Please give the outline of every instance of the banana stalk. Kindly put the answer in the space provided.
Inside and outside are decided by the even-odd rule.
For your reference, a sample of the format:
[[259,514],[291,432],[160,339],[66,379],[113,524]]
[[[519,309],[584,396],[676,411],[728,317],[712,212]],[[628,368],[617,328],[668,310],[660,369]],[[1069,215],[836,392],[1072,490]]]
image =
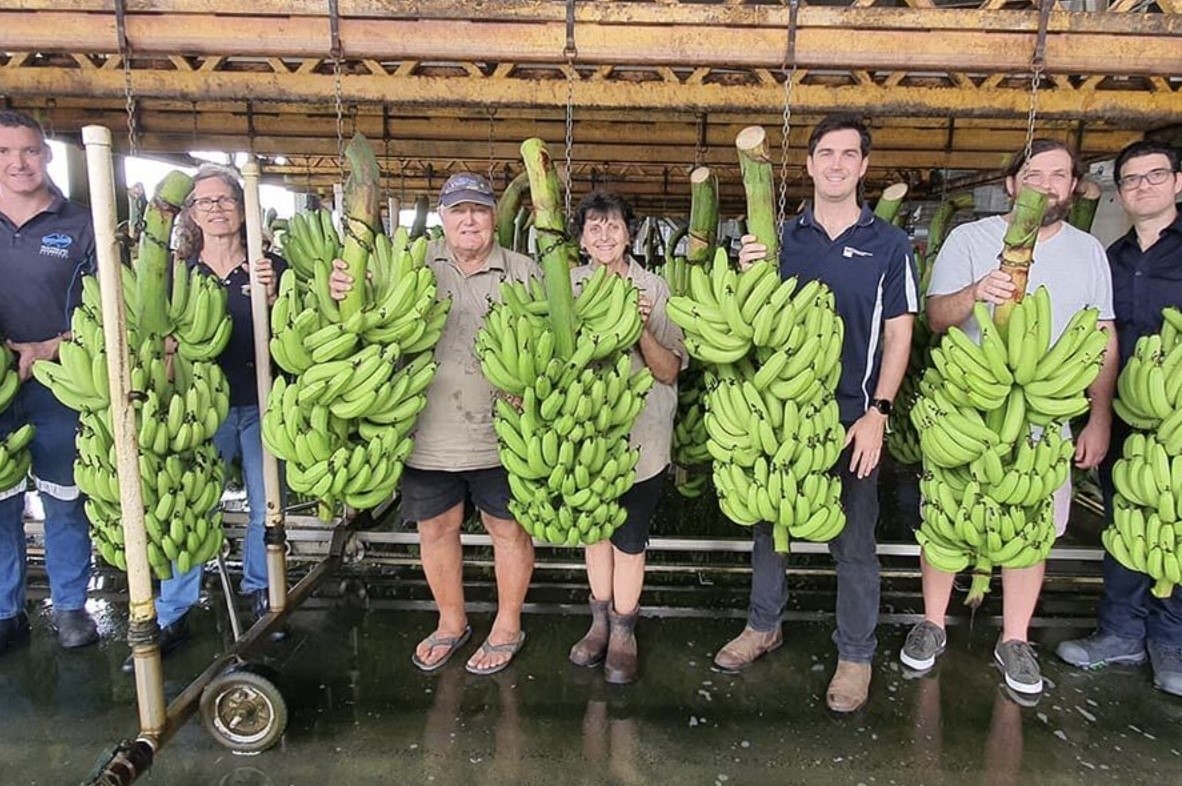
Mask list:
[[514,220],[514,234],[512,247],[514,251],[525,254],[528,253],[528,231],[529,227],[532,223],[532,212],[524,205],[519,208]]
[[544,141],[538,138],[529,138],[521,144],[521,154],[529,178],[531,199],[534,209],[534,226],[536,231],[538,255],[543,269],[545,289],[550,307],[550,322],[555,335],[555,355],[564,360],[569,359],[574,352],[575,329],[572,288],[565,222],[561,206],[559,180],[548,149]]
[[664,256],[666,264],[672,264],[675,257],[675,250],[683,238],[685,238],[688,232],[688,225],[679,225],[671,234],[666,244]]
[[1086,178],[1081,180],[1075,194],[1075,200],[1071,208],[1068,218],[1068,223],[1084,232],[1090,232],[1102,192],[1100,186],[1092,180]]
[[698,167],[690,173],[691,191],[691,206],[689,226],[689,238],[686,257],[689,264],[704,264],[712,259],[717,242],[718,220],[718,186],[717,179],[708,167]]
[[414,216],[409,233],[409,239],[413,240],[425,235],[427,230],[426,226],[429,209],[429,202],[428,197],[424,195],[419,195],[415,201]]
[[[372,150],[364,135],[357,133],[345,150],[351,172],[345,186],[345,198],[342,218],[345,240],[342,258],[347,266],[347,273],[357,282],[365,282],[369,256],[373,249],[375,235],[380,224],[380,169]],[[365,304],[365,286],[356,286],[351,289],[339,303],[341,318],[346,319],[362,309]]]
[[1023,186],[1015,198],[1008,227],[1003,240],[1004,245],[1000,257],[1000,269],[1010,275],[1016,289],[1012,299],[997,306],[994,315],[994,322],[1003,333],[1007,330],[1010,316],[1015,305],[1023,300],[1028,280],[1029,268],[1033,261],[1034,248],[1048,203],[1046,194]]
[[747,232],[756,236],[758,242],[767,248],[766,260],[778,266],[779,251],[773,194],[773,174],[767,146],[766,133],[762,127],[750,126],[739,132],[735,142],[739,155],[740,166],[746,194],[747,214]]
[[182,205],[192,190],[193,182],[191,177],[174,169],[160,182],[144,216],[144,224],[136,266],[136,281],[139,310],[138,324],[142,336],[163,337],[172,328],[168,316],[168,293],[167,272],[170,262],[170,243],[174,220]]
[[926,293],[932,268],[948,232],[948,226],[955,214],[961,210],[971,208],[975,202],[972,193],[961,193],[946,200],[939,205],[932,218],[929,227],[926,249],[922,257],[920,268],[920,291]]
[[497,203],[495,222],[497,241],[503,248],[514,249],[517,230],[516,220],[521,206],[523,195],[529,184],[529,173],[522,171],[506,187]]
[[877,217],[888,223],[893,223],[908,192],[908,184],[899,182],[886,187],[875,206],[874,213]]

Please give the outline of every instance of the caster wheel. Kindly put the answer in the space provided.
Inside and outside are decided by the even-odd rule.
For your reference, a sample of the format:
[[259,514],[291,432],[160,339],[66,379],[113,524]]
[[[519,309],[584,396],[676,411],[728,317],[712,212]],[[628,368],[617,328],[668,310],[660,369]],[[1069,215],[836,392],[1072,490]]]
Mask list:
[[272,681],[251,670],[241,669],[218,675],[203,691],[200,703],[200,712],[203,724],[209,733],[224,747],[241,754],[257,754],[273,746],[284,733],[288,719],[287,707],[283,696]]

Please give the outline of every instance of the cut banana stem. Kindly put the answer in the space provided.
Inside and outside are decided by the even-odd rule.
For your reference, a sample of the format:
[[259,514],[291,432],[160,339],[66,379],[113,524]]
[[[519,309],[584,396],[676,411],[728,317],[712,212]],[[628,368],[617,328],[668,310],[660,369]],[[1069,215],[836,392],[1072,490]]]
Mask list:
[[1048,199],[1045,193],[1023,186],[1018,193],[1011,211],[1009,224],[1003,240],[1000,269],[1011,276],[1015,289],[1011,299],[998,305],[995,310],[994,319],[999,328],[1005,333],[1015,304],[1022,301],[1026,292],[1030,266],[1033,262],[1034,251],[1042,221],[1048,206]]
[[531,198],[534,209],[534,225],[537,235],[537,251],[543,270],[545,287],[549,306],[550,326],[554,333],[555,353],[561,360],[567,360],[574,354],[575,334],[573,299],[565,220],[561,204],[561,193],[558,176],[548,149],[544,141],[538,138],[529,138],[521,144],[521,155],[529,177]]
[[145,224],[135,265],[139,308],[138,324],[144,336],[150,335],[162,338],[169,331],[167,273],[170,262],[170,243],[174,221],[178,212],[193,188],[193,178],[174,169],[159,183],[145,214]]
[[1085,232],[1090,232],[1102,192],[1101,187],[1094,181],[1089,178],[1082,178],[1077,188],[1067,221],[1073,226]]
[[748,126],[737,135],[735,143],[738,151],[741,171],[746,195],[747,216],[747,233],[755,235],[757,241],[767,248],[766,260],[778,265],[779,251],[779,236],[773,197],[774,187],[772,165],[769,156],[765,130],[759,126]]
[[670,235],[666,243],[664,251],[666,264],[672,264],[675,258],[675,252],[677,247],[686,236],[688,232],[688,225],[678,225]]
[[[365,136],[357,132],[345,150],[351,173],[345,185],[344,208],[341,219],[344,236],[343,260],[347,266],[347,272],[355,282],[366,282],[368,261],[380,223],[380,167]],[[346,320],[361,310],[365,302],[365,286],[355,286],[338,302],[342,320]]]
[[523,198],[529,186],[529,172],[523,171],[513,178],[503,191],[497,202],[495,222],[497,239],[498,244],[504,248],[515,250],[515,242],[517,234],[517,217],[522,205]]
[[893,223],[896,216],[908,191],[908,184],[900,182],[886,187],[875,206],[874,213],[877,217],[889,223]]
[[692,264],[706,264],[712,259],[716,245],[719,219],[717,178],[708,167],[698,167],[690,173],[691,193],[691,206],[689,226],[689,237],[686,254],[687,261]]

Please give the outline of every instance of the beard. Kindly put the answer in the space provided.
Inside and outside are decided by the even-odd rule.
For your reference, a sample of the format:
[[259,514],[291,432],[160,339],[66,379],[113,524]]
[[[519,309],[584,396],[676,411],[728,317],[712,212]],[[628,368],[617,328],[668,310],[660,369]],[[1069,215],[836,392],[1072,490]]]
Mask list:
[[1070,211],[1071,201],[1061,202],[1056,201],[1049,204],[1043,217],[1041,225],[1044,227],[1050,226],[1058,222],[1066,219]]

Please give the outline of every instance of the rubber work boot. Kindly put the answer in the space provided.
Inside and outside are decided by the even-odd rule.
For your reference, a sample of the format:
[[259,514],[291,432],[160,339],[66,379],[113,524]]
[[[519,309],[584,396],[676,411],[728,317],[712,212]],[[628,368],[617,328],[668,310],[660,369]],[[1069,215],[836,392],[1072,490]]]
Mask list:
[[749,667],[755,660],[781,647],[783,642],[782,631],[779,626],[773,631],[762,632],[754,629],[748,625],[739,636],[727,643],[715,656],[714,663],[717,668],[726,671],[737,671]]
[[56,612],[54,616],[58,640],[61,646],[68,649],[80,648],[92,645],[98,642],[99,636],[95,623],[88,613],[83,609]]
[[829,685],[826,695],[827,706],[835,712],[850,713],[860,708],[867,702],[872,670],[870,664],[839,660],[835,673]]
[[628,684],[636,680],[638,671],[637,643],[633,632],[639,612],[639,608],[630,614],[617,614],[613,608],[609,616],[609,638],[604,666],[605,680],[609,683],[619,685]]
[[611,601],[598,601],[591,597],[589,604],[591,615],[591,625],[587,633],[572,648],[569,655],[570,661],[577,666],[588,668],[596,667],[602,663],[607,652],[609,635],[609,612],[611,605]]

